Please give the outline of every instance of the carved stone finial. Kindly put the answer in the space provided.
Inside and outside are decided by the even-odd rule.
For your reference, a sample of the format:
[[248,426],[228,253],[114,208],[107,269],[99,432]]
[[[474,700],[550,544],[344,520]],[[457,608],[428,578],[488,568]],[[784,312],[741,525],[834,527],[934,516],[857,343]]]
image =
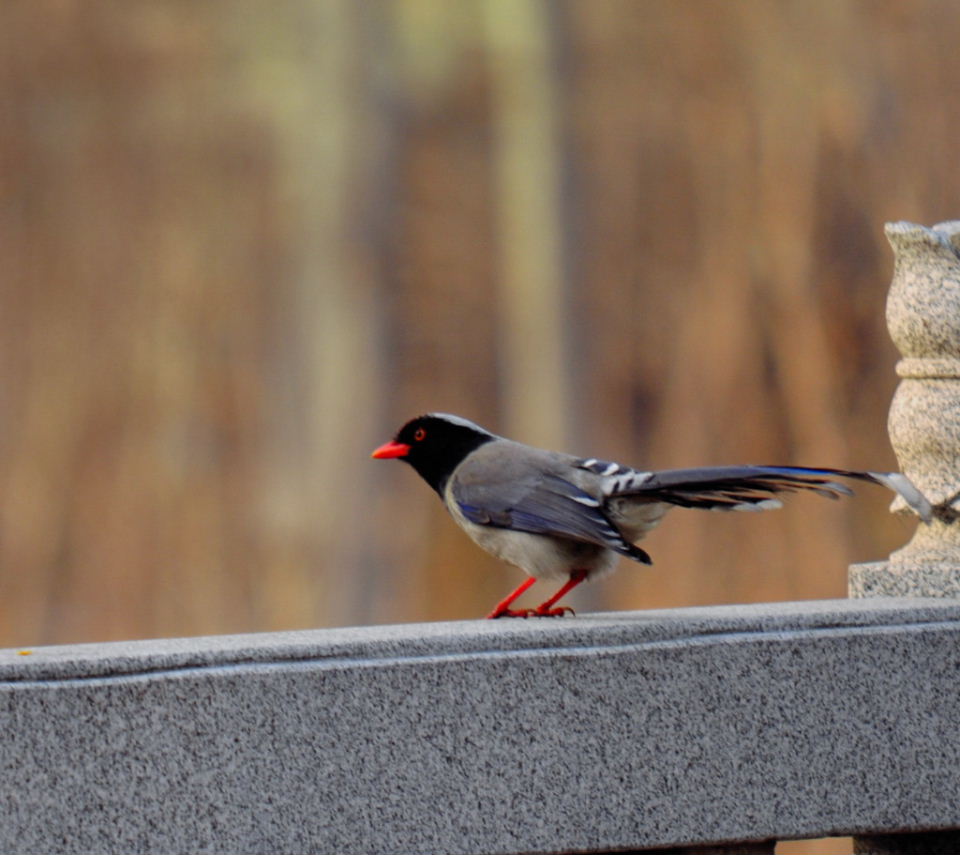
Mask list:
[[[887,224],[885,232],[895,252],[895,269],[886,307],[889,332],[903,357],[896,367],[901,379],[892,403],[887,424],[892,445],[902,470],[934,506],[934,522],[919,526],[913,539],[886,561],[852,565],[849,574],[850,596],[960,596],[960,389],[960,220],[928,228],[905,222]],[[899,496],[890,508],[898,514],[910,511]]]

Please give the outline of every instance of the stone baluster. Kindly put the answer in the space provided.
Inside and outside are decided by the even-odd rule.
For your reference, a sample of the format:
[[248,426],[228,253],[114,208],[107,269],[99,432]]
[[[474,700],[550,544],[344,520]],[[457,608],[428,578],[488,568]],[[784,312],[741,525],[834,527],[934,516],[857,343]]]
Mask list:
[[[911,541],[884,561],[851,565],[849,575],[849,596],[960,597],[960,455],[960,220],[929,228],[905,222],[888,224],[885,232],[895,252],[895,269],[886,307],[889,331],[903,358],[896,367],[901,379],[892,403],[888,421],[889,435],[901,469],[935,506],[933,522],[919,525]],[[930,855],[960,851],[960,831],[855,837],[853,850],[860,855]],[[898,497],[891,508],[894,513],[910,513],[905,503]]]
[[[887,321],[890,333],[903,357],[896,367],[901,379],[891,406],[888,423],[890,438],[901,469],[934,505],[934,519],[929,525],[919,525],[913,539],[885,561],[852,565],[849,574],[849,592],[852,597],[889,596],[960,597],[960,448],[960,220],[928,228],[905,222],[888,224],[885,232],[895,252],[895,270],[887,304]],[[910,513],[905,503],[898,496],[891,509],[896,513]]]

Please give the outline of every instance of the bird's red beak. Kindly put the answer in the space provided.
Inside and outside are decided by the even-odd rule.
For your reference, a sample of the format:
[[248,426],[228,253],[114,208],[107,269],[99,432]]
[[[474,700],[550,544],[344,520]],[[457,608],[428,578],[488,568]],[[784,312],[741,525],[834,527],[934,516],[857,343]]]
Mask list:
[[385,459],[405,457],[409,452],[411,447],[406,444],[391,440],[375,449],[370,456],[375,459]]

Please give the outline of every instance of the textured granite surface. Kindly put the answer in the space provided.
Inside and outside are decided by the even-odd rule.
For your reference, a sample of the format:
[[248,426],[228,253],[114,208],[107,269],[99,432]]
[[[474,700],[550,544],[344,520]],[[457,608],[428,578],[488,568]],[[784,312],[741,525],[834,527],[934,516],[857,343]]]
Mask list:
[[890,560],[850,565],[848,573],[848,596],[858,598],[881,597],[917,597],[928,598],[937,597],[960,598],[960,566],[946,561],[938,562],[929,560],[913,564],[895,561],[896,552]]
[[0,852],[481,853],[583,851],[960,827],[960,602],[885,599],[774,604],[596,615],[550,621],[468,622],[92,645],[0,651]]

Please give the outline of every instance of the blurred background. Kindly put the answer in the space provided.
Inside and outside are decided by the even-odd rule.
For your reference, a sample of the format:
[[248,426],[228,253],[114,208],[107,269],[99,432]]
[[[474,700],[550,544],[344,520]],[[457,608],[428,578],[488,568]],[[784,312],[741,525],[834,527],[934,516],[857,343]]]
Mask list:
[[[893,267],[882,224],[899,218],[930,224],[960,215],[955,145],[960,136],[960,5],[946,0],[670,0],[181,0],[9,0],[0,5],[0,646],[480,617],[523,577],[473,547],[410,468],[368,458],[407,418],[431,409],[458,413],[520,440],[650,468],[748,462],[896,469],[884,428],[897,355],[884,330],[884,302]],[[578,609],[626,609],[845,596],[848,563],[881,558],[910,539],[913,523],[888,515],[889,494],[866,485],[842,504],[800,495],[775,514],[726,516],[678,510],[645,543],[655,567],[624,561],[619,574],[569,597]]]

